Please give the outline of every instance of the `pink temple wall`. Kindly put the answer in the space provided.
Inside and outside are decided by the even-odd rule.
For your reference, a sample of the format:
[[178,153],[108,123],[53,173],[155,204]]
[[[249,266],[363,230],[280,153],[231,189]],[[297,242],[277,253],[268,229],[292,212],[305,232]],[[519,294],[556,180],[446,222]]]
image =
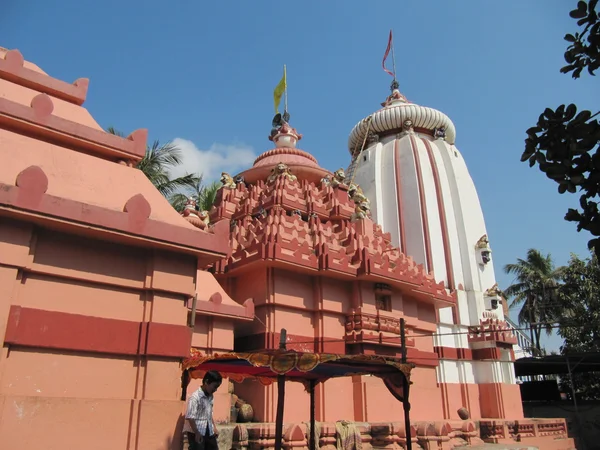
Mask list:
[[[375,297],[371,283],[360,284],[357,292],[354,283],[343,280],[262,267],[236,277],[221,278],[220,282],[241,299],[252,295],[259,321],[236,331],[237,342],[247,343],[249,337],[261,336],[254,345],[265,344],[265,333],[278,336],[280,329],[285,328],[288,335],[288,348],[343,353],[351,348],[344,344],[346,317],[351,308],[361,306],[365,311],[376,314]],[[361,421],[390,421],[390,410],[401,420],[403,407],[387,390],[382,381],[376,378],[365,376],[330,380],[317,389],[317,421],[333,421],[341,419]],[[422,420],[443,417],[442,397],[434,366],[418,367],[414,370],[411,398],[428,398],[426,403],[415,401],[412,406],[411,419]],[[242,383],[235,383],[235,394],[253,406],[256,421],[275,421],[276,391],[274,385],[266,387],[255,381],[247,380]],[[403,299],[401,293],[393,292],[391,314],[396,316],[404,314],[408,327],[418,327],[415,333],[423,334],[435,329],[435,310],[433,305],[425,304],[409,299]],[[308,420],[309,397],[302,384],[288,383],[286,387],[286,407],[284,417],[286,422],[299,422]],[[410,342],[414,349],[433,355],[433,337],[419,337]],[[278,341],[271,341],[271,345],[278,346]],[[319,338],[315,349],[315,337]]]
[[[0,366],[1,379],[0,388],[1,409],[0,440],[10,447],[15,442],[21,448],[45,442],[47,448],[75,448],[81,445],[81,436],[95,436],[101,428],[103,439],[86,439],[86,448],[178,448],[181,424],[179,419],[183,404],[180,400],[181,371],[176,358],[157,356],[121,355],[81,349],[92,335],[107,332],[98,327],[66,333],[76,348],[42,348],[49,342],[4,346]],[[174,258],[170,255],[83,238],[34,227],[21,222],[2,220],[0,226],[0,334],[5,335],[11,307],[75,314],[78,319],[88,317],[181,326],[186,323],[187,315],[182,288],[194,286],[195,258]],[[213,327],[215,339],[223,346],[234,343],[232,327],[219,323]],[[116,334],[114,340],[125,338]]]

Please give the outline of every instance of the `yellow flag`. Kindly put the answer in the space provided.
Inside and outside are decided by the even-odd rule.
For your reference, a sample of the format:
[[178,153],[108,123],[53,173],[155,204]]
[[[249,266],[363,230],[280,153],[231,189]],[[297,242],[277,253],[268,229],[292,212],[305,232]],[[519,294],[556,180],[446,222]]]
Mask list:
[[286,68],[284,64],[284,71],[282,79],[280,81],[276,87],[274,91],[274,99],[275,113],[276,113],[280,112],[278,110],[281,99],[282,96],[287,87],[286,74]]

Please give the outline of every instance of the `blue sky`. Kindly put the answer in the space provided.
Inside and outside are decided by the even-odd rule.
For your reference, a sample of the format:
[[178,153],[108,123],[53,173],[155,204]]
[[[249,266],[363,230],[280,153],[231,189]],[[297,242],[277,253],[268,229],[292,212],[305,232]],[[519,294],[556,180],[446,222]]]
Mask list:
[[[287,63],[290,121],[304,136],[301,147],[314,155],[322,166],[332,170],[348,166],[347,137],[355,123],[377,109],[388,93],[390,77],[380,69],[390,27],[394,29],[398,77],[401,91],[413,102],[444,111],[457,127],[457,145],[465,158],[477,186],[494,252],[497,276],[502,288],[512,281],[502,271],[503,265],[523,256],[531,246],[552,254],[557,264],[565,264],[571,252],[586,256],[588,235],[562,219],[568,207],[576,207],[577,197],[557,194],[557,186],[537,169],[519,162],[526,129],[534,125],[544,108],[574,102],[582,108],[595,109],[600,97],[600,83],[588,76],[576,81],[558,71],[564,64],[564,33],[576,31],[576,24],[567,15],[577,2],[562,0],[484,2],[477,0],[412,2],[404,1],[335,1],[307,0],[302,2],[155,0],[42,2],[33,0],[4,0],[0,17],[0,46],[17,49],[51,75],[70,82],[82,76],[91,80],[86,106],[102,127],[113,126],[125,132],[148,127],[151,138],[165,141],[177,139],[186,149],[189,171],[208,169],[213,178],[223,169],[234,171],[248,166],[256,155],[270,148],[267,138],[273,113],[272,92],[281,75],[282,65]],[[554,349],[560,342],[554,337],[548,344]]]

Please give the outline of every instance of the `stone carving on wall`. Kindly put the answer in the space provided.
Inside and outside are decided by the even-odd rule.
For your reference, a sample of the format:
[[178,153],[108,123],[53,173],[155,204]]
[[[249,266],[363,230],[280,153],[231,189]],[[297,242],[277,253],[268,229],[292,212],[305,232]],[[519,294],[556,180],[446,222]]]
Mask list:
[[348,195],[350,199],[354,202],[355,206],[355,210],[351,217],[351,221],[355,221],[359,220],[364,219],[370,216],[370,201],[367,199],[362,190],[357,184],[351,183],[348,190]]
[[236,188],[236,184],[233,178],[228,173],[224,172],[222,172],[220,180],[222,184],[221,189],[223,188],[230,189],[234,189]]
[[340,168],[334,172],[333,177],[331,180],[331,185],[332,187],[336,187],[340,185],[344,185],[346,176],[345,172],[343,168]]
[[234,181],[236,185],[243,184],[245,184],[245,180],[243,176],[242,175],[238,175],[235,179]]
[[184,208],[181,214],[183,217],[196,216],[197,218],[197,204],[196,200],[192,197],[189,197],[186,202],[184,206]]
[[499,288],[497,283],[490,288],[486,290],[484,294],[484,298],[486,309],[490,309],[494,310],[498,308],[498,306],[502,301],[502,296],[503,296],[502,292]]
[[370,146],[377,144],[379,141],[379,135],[372,132],[370,132],[367,136],[367,145]]
[[483,266],[487,265],[491,260],[491,249],[489,245],[489,241],[487,235],[488,234],[484,234],[477,242],[475,247],[477,259],[479,264]]
[[193,197],[189,197],[187,201],[181,214],[187,221],[196,227],[203,230],[207,228],[210,222],[209,213],[208,211],[197,211],[197,202]]
[[272,170],[270,175],[267,180],[268,184],[274,182],[278,177],[282,176],[286,178],[290,181],[296,181],[297,177],[291,173],[290,169],[287,165],[283,163],[278,163]]
[[445,139],[446,137],[446,132],[445,127],[441,127],[439,128],[435,128],[434,131],[434,139]]
[[411,119],[405,119],[403,123],[403,128],[402,126],[403,131],[410,134],[414,133],[414,128],[413,123]]
[[199,220],[200,218],[200,224],[201,222],[200,228],[203,229],[207,228],[210,222],[209,213],[209,211],[203,210],[198,213]]

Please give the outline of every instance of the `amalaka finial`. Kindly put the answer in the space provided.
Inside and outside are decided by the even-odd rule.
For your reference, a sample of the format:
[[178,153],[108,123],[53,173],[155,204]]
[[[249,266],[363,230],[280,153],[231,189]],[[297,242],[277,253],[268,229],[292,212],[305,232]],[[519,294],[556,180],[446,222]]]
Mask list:
[[269,140],[273,141],[277,147],[295,148],[297,142],[302,139],[302,134],[298,133],[297,130],[289,125],[289,121],[290,115],[286,110],[283,115],[278,112],[274,117],[272,123],[272,128]]

